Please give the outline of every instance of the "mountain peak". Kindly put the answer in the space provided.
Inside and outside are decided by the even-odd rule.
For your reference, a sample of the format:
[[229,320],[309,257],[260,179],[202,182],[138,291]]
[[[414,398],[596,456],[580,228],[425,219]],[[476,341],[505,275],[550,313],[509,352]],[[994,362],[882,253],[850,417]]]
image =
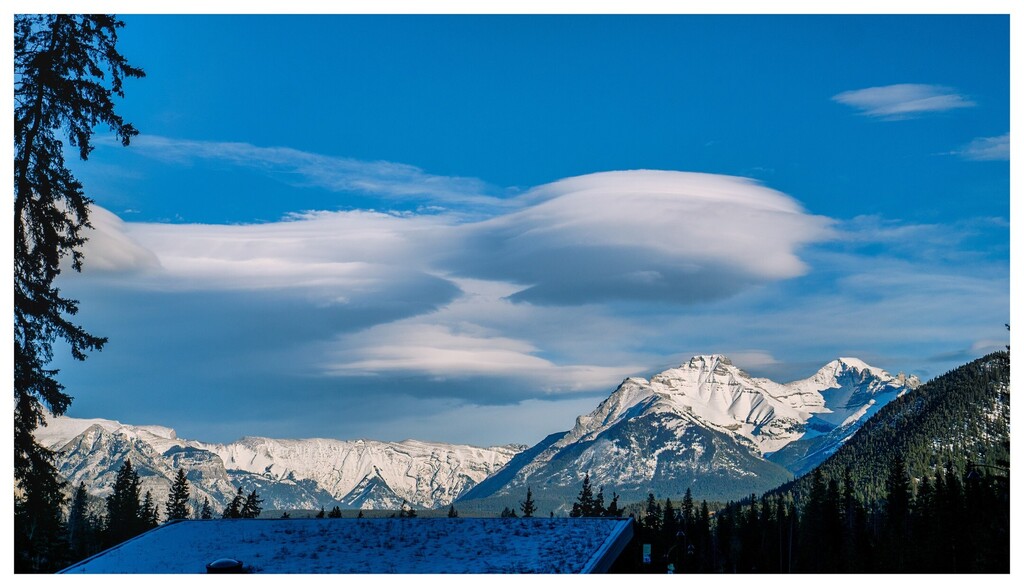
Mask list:
[[894,380],[893,376],[883,369],[875,367],[858,358],[850,357],[839,357],[822,367],[815,376],[825,380],[832,379],[839,377],[845,374],[855,373],[865,377],[872,377],[885,382]]
[[692,356],[687,365],[691,367],[697,367],[701,365],[715,366],[719,364],[731,366],[733,365],[732,361],[726,356],[721,354],[703,354],[701,355]]
[[876,368],[857,358],[851,357],[839,357],[836,361],[840,364],[853,369],[860,371],[878,372],[885,373],[882,369]]

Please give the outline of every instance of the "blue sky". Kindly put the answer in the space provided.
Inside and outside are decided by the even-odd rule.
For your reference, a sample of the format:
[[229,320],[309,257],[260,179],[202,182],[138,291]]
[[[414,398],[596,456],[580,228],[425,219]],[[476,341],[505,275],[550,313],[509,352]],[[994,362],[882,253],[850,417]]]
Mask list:
[[97,207],[83,274],[63,276],[63,289],[81,301],[80,321],[110,343],[83,363],[57,359],[74,400],[69,415],[168,425],[190,438],[224,442],[245,435],[434,440],[477,444],[528,443],[570,427],[629,375],[649,376],[699,353],[724,353],[749,372],[783,381],[805,377],[836,356],[856,356],[887,370],[931,378],[1007,343],[1009,314],[1009,20],[1008,16],[529,16],[204,16],[128,15],[119,41],[123,53],[148,76],[127,84],[120,112],[142,132],[128,149],[104,137],[89,161],[72,164]]

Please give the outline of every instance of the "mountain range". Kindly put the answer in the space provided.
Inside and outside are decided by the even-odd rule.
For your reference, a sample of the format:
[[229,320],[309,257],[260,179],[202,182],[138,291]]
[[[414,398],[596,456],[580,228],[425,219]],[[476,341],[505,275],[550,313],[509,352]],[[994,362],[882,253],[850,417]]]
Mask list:
[[688,487],[701,498],[725,500],[758,493],[788,481],[799,471],[809,470],[836,451],[878,408],[919,385],[917,377],[895,376],[851,357],[833,360],[808,378],[784,384],[748,375],[722,355],[703,355],[647,379],[628,378],[590,414],[579,416],[570,432],[552,435],[511,461],[499,473],[468,491],[459,501],[506,499],[514,504],[515,497],[524,496],[529,487],[537,497],[558,498],[557,503],[543,506],[558,511],[571,504],[586,474],[594,486],[605,486],[607,500],[614,491],[626,502],[642,501],[649,492],[659,496],[681,496]]
[[178,438],[174,430],[163,426],[133,426],[106,419],[78,419],[52,416],[36,436],[40,443],[57,450],[57,470],[74,485],[84,481],[92,494],[102,497],[110,493],[117,471],[128,458],[139,474],[144,492],[150,489],[156,497],[166,496],[178,468],[186,470],[194,501],[199,505],[205,497],[217,508],[223,508],[241,486],[246,492],[257,490],[267,509],[315,509],[336,504],[351,509],[394,509],[404,501],[419,508],[437,508],[449,504],[460,494],[489,476],[525,447],[513,445],[487,448],[415,441],[385,442],[366,440],[344,441],[328,439],[273,439],[249,436],[229,444],[215,444]]
[[834,453],[878,409],[920,384],[915,377],[895,376],[851,357],[833,360],[808,378],[784,384],[750,376],[722,355],[702,355],[649,378],[628,377],[591,413],[579,416],[571,430],[550,435],[532,447],[513,445],[486,448],[409,440],[398,443],[362,440],[244,438],[226,445],[181,439],[167,426],[129,426],[112,420],[51,417],[36,439],[58,452],[57,468],[73,485],[83,481],[96,497],[109,494],[117,469],[130,457],[144,484],[157,497],[165,496],[178,467],[186,470],[196,501],[206,498],[221,508],[240,488],[257,491],[270,509],[312,509],[337,504],[344,508],[395,509],[404,501],[419,508],[440,508],[453,503],[467,507],[504,503],[514,506],[530,487],[542,510],[567,511],[585,476],[625,501],[640,501],[648,494],[679,496],[689,487],[697,497],[730,499],[772,488],[817,465]]

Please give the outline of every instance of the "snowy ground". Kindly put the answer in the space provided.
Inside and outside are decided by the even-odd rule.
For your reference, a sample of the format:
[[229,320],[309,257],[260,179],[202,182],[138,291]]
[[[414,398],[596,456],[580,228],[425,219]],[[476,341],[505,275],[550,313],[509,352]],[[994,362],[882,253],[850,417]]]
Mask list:
[[165,525],[66,570],[64,573],[108,574],[205,573],[206,564],[220,558],[240,559],[248,572],[265,574],[368,573],[424,574],[573,573],[588,571],[620,533],[630,533],[630,520],[615,519],[533,518],[503,519],[441,518],[433,519],[237,519],[191,520]]

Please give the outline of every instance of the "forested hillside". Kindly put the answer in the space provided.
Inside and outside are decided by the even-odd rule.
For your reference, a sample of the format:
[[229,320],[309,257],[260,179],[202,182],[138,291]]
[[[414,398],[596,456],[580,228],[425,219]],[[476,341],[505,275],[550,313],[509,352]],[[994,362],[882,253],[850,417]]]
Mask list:
[[683,563],[696,571],[761,572],[1008,572],[1010,564],[1009,425],[1009,352],[998,352],[968,363],[893,401],[866,423],[842,449],[810,473],[771,492],[728,505],[715,515],[712,549],[704,559]]
[[[1010,370],[1009,352],[997,352],[978,359],[934,379],[888,404],[834,455],[819,466],[825,480],[842,480],[846,472],[850,472],[856,498],[869,503],[883,499],[890,463],[897,458],[904,460],[908,475],[915,480],[932,475],[937,467],[951,465],[954,470],[964,475],[971,469],[981,469],[991,473],[1005,470],[1009,464]],[[804,476],[793,484],[792,491],[799,497],[809,491],[812,476]]]

